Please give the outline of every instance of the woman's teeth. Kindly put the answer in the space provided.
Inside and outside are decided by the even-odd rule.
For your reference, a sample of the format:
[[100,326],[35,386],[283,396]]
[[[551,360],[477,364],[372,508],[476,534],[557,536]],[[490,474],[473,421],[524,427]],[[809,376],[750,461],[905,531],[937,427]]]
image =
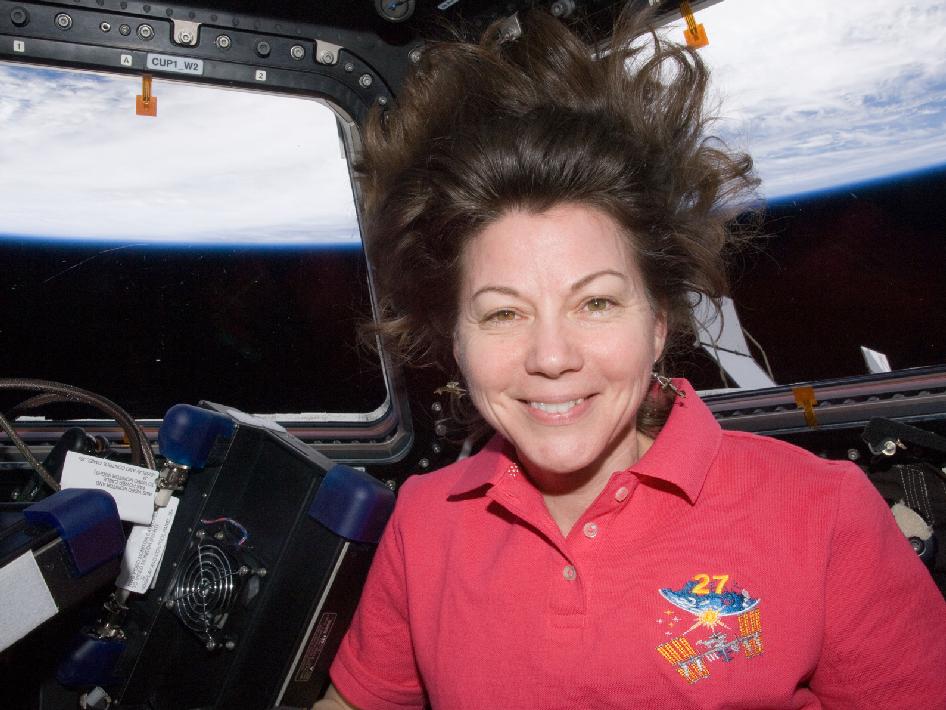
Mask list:
[[580,398],[574,400],[558,403],[549,403],[530,401],[530,406],[547,413],[556,414],[560,414],[565,413],[582,402],[585,398]]

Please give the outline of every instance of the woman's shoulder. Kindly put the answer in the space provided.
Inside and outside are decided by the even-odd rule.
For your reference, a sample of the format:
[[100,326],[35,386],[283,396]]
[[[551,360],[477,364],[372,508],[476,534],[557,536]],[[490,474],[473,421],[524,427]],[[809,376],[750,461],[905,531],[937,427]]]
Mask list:
[[464,483],[474,479],[478,480],[491,471],[495,464],[495,452],[486,448],[474,455],[461,459],[434,471],[410,476],[402,485],[398,492],[398,501],[401,506],[433,505],[439,502],[446,502],[448,498],[464,489]]
[[769,478],[776,479],[780,486],[793,485],[838,487],[852,478],[864,478],[863,471],[850,461],[829,459],[787,442],[749,432],[733,431],[724,431],[718,460],[719,468],[735,472],[744,472],[758,480]]

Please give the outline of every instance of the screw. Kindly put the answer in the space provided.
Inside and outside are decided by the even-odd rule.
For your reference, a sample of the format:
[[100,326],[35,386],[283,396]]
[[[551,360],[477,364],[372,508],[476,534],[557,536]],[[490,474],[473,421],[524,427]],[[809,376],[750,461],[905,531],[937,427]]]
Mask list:
[[267,57],[271,52],[271,47],[269,43],[261,40],[256,45],[256,53],[261,57]]
[[63,13],[61,13],[55,16],[55,23],[60,29],[67,30],[71,28],[73,21],[70,15]]
[[198,529],[194,534],[197,539],[202,539],[205,537],[206,533],[203,529]]
[[385,479],[385,484],[389,489],[394,490],[396,486],[396,483],[394,479],[387,479],[386,481]]
[[435,442],[431,445],[431,449],[434,454],[440,454],[442,451],[442,446],[437,442]]
[[111,28],[111,27],[110,23],[104,21],[100,23],[100,30],[103,32],[109,32]]
[[232,43],[231,38],[227,35],[219,35],[215,41],[216,46],[221,49],[229,49]]
[[354,64],[351,62],[346,62],[344,66],[344,70],[345,72],[350,73],[354,71]]
[[209,639],[206,643],[206,647],[208,651],[212,651],[216,649],[217,648],[217,644],[213,639]]
[[241,565],[237,571],[237,574],[241,576],[246,576],[250,571],[249,567],[245,565]]
[[23,7],[16,7],[11,10],[10,17],[13,24],[18,27],[23,27],[29,23],[29,14]]
[[267,569],[262,567],[258,569],[257,568],[256,573],[259,577],[263,577],[267,575]]
[[175,604],[174,600],[170,599],[168,599],[165,603],[165,607],[169,609],[173,609],[175,605]]
[[447,428],[445,424],[441,423],[437,423],[434,428],[435,434],[439,437],[444,437],[447,432]]
[[322,52],[319,56],[319,62],[323,64],[332,64],[334,60],[334,56],[332,52],[326,50]]
[[440,402],[435,402],[431,404],[431,411],[436,414],[437,414],[441,413],[443,408]]
[[137,34],[140,39],[145,40],[151,40],[154,36],[154,30],[149,24],[143,24],[138,26],[137,30]]
[[293,45],[290,50],[290,56],[295,60],[300,60],[304,58],[306,53],[304,47],[300,45]]
[[126,24],[123,24],[119,26],[119,31],[122,36],[127,36],[129,35],[131,30],[130,26]]
[[378,97],[377,102],[382,107],[387,105],[388,101],[389,100],[385,97],[381,96],[382,97]]
[[422,469],[427,469],[430,465],[430,461],[426,458],[421,458],[418,462],[418,467]]
[[847,451],[847,458],[851,461],[855,461],[859,460],[860,456],[859,450],[855,448],[852,448]]
[[232,640],[227,640],[224,645],[226,650],[231,651],[235,648],[236,643]]
[[409,58],[411,62],[417,64],[421,59],[423,53],[421,47],[416,47],[409,52]]
[[216,540],[223,540],[224,538],[224,534],[222,531],[219,531],[213,535]]
[[187,32],[182,32],[180,36],[180,42],[183,44],[189,44],[191,41],[191,35]]
[[896,452],[897,446],[895,441],[891,440],[886,440],[888,441],[883,442],[882,453],[887,456],[893,456]]
[[368,88],[372,85],[373,81],[371,75],[367,74],[362,74],[359,78],[359,85],[363,88]]

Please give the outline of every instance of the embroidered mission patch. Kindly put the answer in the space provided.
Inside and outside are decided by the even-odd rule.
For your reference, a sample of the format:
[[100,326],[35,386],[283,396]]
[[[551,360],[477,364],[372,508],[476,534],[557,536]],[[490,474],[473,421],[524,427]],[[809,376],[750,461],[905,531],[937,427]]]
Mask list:
[[655,649],[691,684],[710,676],[710,664],[718,661],[729,662],[741,654],[748,658],[763,654],[760,608],[760,599],[752,597],[748,590],[729,583],[730,575],[695,574],[678,590],[662,587],[658,592],[673,608],[666,608],[656,620],[667,640]]

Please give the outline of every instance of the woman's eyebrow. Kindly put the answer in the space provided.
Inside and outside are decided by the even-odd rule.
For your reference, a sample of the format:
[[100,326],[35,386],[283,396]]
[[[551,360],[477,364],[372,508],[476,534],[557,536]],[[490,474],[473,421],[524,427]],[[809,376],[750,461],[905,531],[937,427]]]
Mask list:
[[[569,290],[572,292],[576,292],[590,283],[603,276],[610,275],[617,277],[624,281],[628,280],[628,276],[624,273],[613,269],[604,269],[587,275],[572,284]],[[481,295],[485,293],[497,293],[516,297],[520,296],[520,292],[511,287],[492,285],[487,285],[479,289],[472,295],[471,300],[474,300]]]
[[615,270],[609,269],[605,269],[590,274],[578,280],[570,286],[570,291],[574,292],[579,290],[602,276],[609,275],[615,276],[625,281],[629,280],[628,277],[625,273]]
[[488,285],[479,289],[472,295],[471,300],[475,300],[479,296],[488,292],[493,292],[510,296],[519,297],[520,293],[515,289],[510,287],[500,286]]

